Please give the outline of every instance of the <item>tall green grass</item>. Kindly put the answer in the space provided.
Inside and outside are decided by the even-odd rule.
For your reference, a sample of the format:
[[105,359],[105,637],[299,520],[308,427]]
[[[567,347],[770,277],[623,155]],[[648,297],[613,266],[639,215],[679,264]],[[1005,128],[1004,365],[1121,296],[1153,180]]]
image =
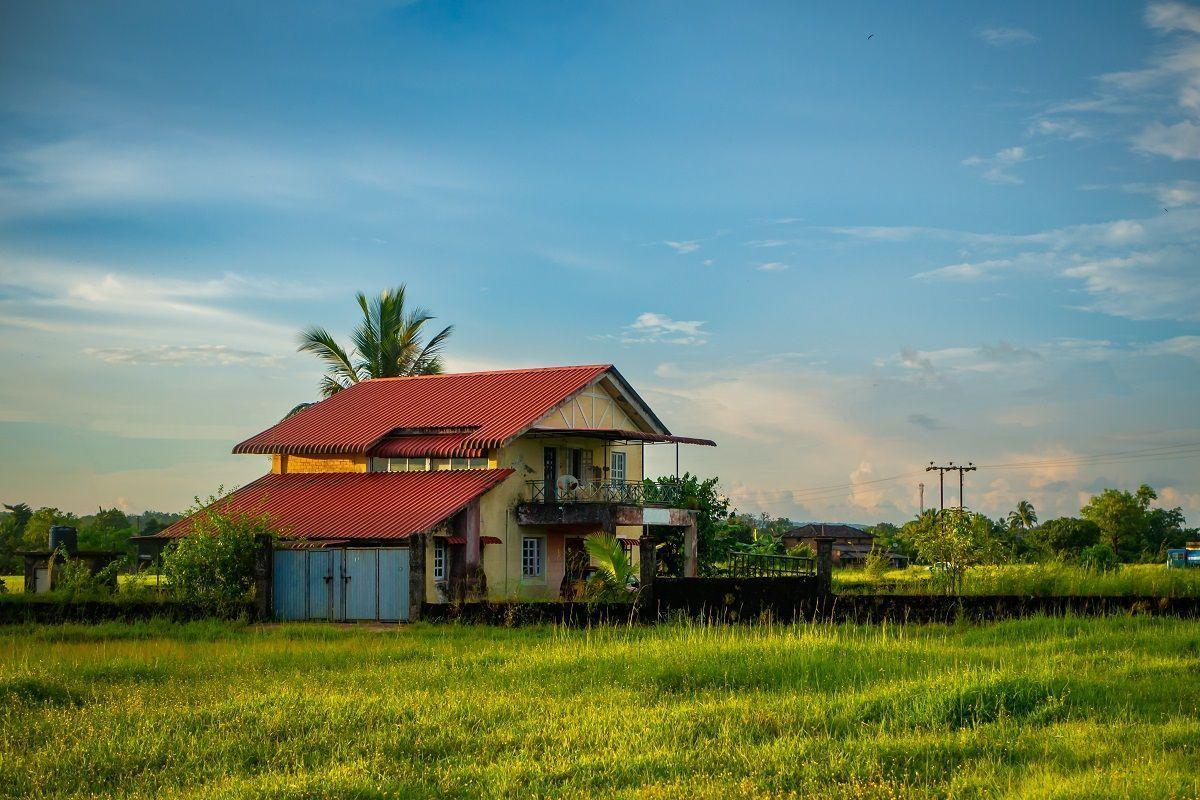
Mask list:
[[[1158,564],[1124,565],[1116,571],[1100,572],[1074,565],[1050,562],[1042,564],[1022,564],[972,567],[966,571],[962,592],[971,595],[1004,595],[1049,596],[1058,595],[1111,596],[1200,597],[1200,569],[1177,569]],[[927,567],[916,566],[888,572],[876,578],[861,569],[841,569],[834,572],[833,587],[835,592],[922,594],[937,592]]]
[[0,634],[0,794],[13,797],[533,797],[743,798],[756,797],[1195,797],[1199,794],[1200,716],[1193,683],[1200,661],[1200,625],[1174,618],[1033,618],[985,626],[714,626],[686,624],[639,628],[509,629],[419,625],[381,629],[312,625],[260,627],[213,623],[7,629]]

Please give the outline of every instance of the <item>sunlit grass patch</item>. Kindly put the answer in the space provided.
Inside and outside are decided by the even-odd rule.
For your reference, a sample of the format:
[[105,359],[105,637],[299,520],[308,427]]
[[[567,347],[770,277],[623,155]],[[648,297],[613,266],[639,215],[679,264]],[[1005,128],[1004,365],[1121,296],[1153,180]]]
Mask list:
[[991,625],[868,626],[807,624],[758,626],[678,625],[576,629],[413,625],[384,629],[318,625],[146,624],[117,626],[0,629],[0,795],[16,797],[125,796],[137,798],[228,797],[804,797],[1197,796],[1195,765],[1200,759],[1200,712],[1184,677],[1200,671],[1200,624],[1175,618],[1024,618]]

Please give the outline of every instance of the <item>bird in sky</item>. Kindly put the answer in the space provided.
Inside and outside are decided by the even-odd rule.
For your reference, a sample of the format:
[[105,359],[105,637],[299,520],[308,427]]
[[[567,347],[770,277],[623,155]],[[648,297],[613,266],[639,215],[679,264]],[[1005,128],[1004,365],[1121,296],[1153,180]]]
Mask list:
[[867,40],[869,40],[873,38],[874,36],[874,34],[873,33],[868,35]]

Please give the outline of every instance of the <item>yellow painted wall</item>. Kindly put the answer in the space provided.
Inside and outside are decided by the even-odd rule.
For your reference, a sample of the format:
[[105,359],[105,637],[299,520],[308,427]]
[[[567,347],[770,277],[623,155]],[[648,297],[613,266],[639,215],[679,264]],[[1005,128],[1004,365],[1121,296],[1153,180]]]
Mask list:
[[[572,436],[550,437],[526,435],[494,454],[497,467],[515,469],[516,473],[481,497],[481,534],[502,538],[502,544],[484,546],[483,564],[488,583],[489,596],[493,598],[554,598],[558,596],[563,572],[563,534],[550,532],[540,526],[522,527],[516,524],[514,506],[526,497],[526,481],[543,481],[544,446],[592,449],[594,465],[604,464],[605,444],[602,440]],[[521,573],[522,538],[526,535],[546,536],[546,575],[541,579],[524,578]],[[622,451],[626,453],[627,480],[638,481],[643,479],[641,445],[610,446],[607,452]],[[638,539],[641,535],[641,526],[620,526],[616,532],[619,537]],[[572,531],[569,535],[585,535],[591,531]],[[636,565],[639,551],[635,546],[633,556]]]
[[368,460],[365,456],[310,456],[284,455],[273,457],[272,472],[294,474],[366,472]]

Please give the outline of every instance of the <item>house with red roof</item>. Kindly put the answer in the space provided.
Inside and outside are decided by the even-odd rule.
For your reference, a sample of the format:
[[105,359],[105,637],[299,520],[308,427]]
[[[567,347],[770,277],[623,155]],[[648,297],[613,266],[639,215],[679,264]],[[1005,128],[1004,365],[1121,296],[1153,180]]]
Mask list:
[[[590,569],[583,538],[596,531],[617,535],[635,565],[656,526],[676,526],[688,531],[686,562],[695,565],[695,515],[672,506],[669,488],[644,483],[645,447],[661,444],[715,445],[711,440],[674,436],[613,365],[590,365],[367,380],[360,382],[236,445],[233,453],[271,456],[271,472],[219,500],[224,508],[268,514],[282,534],[274,553],[273,605],[278,618],[402,619],[419,617],[421,605],[471,597],[539,599],[572,596]],[[189,534],[192,520],[184,518],[158,535],[161,542]]]

